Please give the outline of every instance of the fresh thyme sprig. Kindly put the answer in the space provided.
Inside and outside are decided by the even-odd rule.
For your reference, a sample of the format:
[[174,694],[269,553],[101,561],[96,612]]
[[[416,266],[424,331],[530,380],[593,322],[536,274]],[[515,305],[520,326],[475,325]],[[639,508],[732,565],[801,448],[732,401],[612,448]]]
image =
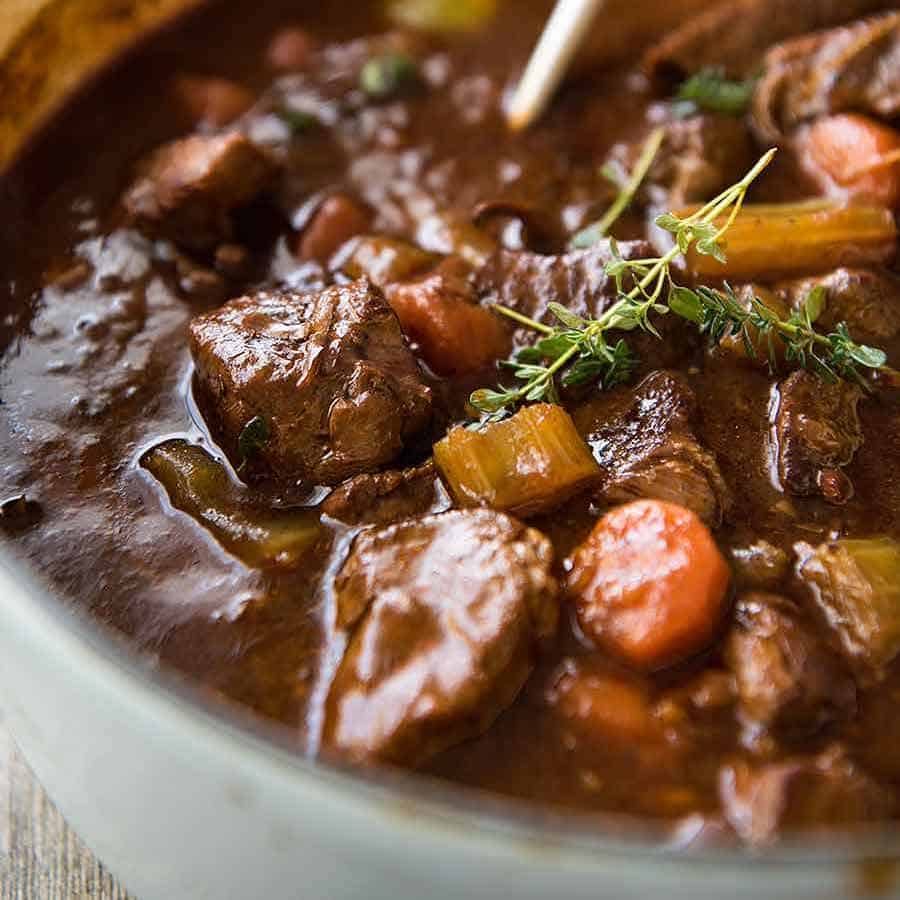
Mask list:
[[630,176],[620,187],[618,195],[603,216],[597,221],[584,227],[573,236],[569,245],[571,249],[582,249],[591,246],[608,234],[611,228],[631,203],[641,184],[647,175],[660,149],[666,133],[665,128],[659,127],[652,132],[644,144]]
[[[866,385],[860,367],[877,370],[885,367],[886,355],[883,351],[853,341],[844,323],[838,324],[833,332],[823,334],[813,327],[824,307],[825,291],[820,285],[809,292],[798,309],[785,320],[757,297],[753,297],[748,309],[741,305],[730,286],[726,284],[723,291],[700,286],[695,290],[682,287],[675,287],[669,300],[672,311],[698,325],[699,330],[715,342],[732,335],[740,337],[749,358],[760,356],[759,344],[764,343],[770,372],[777,369],[776,338],[783,344],[785,360],[814,372],[827,381],[832,382],[842,379]],[[751,328],[758,336],[755,342],[751,337]]]
[[854,342],[843,324],[829,334],[818,333],[813,326],[822,309],[823,293],[813,291],[800,309],[785,320],[755,297],[748,310],[742,307],[729,287],[721,291],[706,287],[688,288],[675,284],[671,271],[672,262],[693,247],[695,251],[725,261],[722,239],[739,213],[749,187],[770,162],[776,150],[768,150],[740,181],[728,188],[704,206],[682,219],[670,212],[657,217],[656,224],[674,235],[674,246],[660,257],[631,260],[623,259],[614,240],[609,240],[613,258],[604,268],[616,285],[617,300],[597,318],[587,319],[554,302],[548,308],[560,324],[552,327],[499,304],[494,307],[498,313],[543,334],[534,344],[518,351],[515,358],[504,363],[523,384],[517,387],[476,390],[470,397],[470,404],[490,421],[501,419],[522,402],[559,402],[559,387],[598,381],[604,389],[628,379],[638,361],[624,340],[610,341],[608,332],[640,329],[660,337],[650,316],[672,312],[692,322],[714,342],[729,334],[741,335],[749,355],[757,355],[748,328],[766,337],[770,347],[770,363],[775,364],[773,338],[778,335],[784,344],[786,358],[829,379],[840,378],[863,381],[859,368],[883,369],[886,359],[882,351]]

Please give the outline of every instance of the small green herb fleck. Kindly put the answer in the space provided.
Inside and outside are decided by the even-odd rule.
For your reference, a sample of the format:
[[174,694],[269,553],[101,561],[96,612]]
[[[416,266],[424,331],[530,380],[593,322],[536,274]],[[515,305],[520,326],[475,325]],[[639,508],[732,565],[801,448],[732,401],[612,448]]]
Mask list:
[[676,96],[679,114],[694,113],[700,110],[741,117],[748,109],[755,86],[755,80],[738,81],[727,79],[719,69],[703,69],[683,82]]
[[242,467],[263,448],[270,437],[270,426],[262,416],[255,416],[247,422],[240,432],[238,439],[238,449]]
[[286,107],[282,107],[277,112],[278,117],[287,125],[293,135],[298,135],[306,133],[314,129],[318,124],[318,119],[310,113],[305,111]]
[[369,96],[379,100],[393,97],[407,90],[418,82],[419,74],[415,62],[406,54],[386,54],[372,58],[366,62],[360,73],[360,87]]

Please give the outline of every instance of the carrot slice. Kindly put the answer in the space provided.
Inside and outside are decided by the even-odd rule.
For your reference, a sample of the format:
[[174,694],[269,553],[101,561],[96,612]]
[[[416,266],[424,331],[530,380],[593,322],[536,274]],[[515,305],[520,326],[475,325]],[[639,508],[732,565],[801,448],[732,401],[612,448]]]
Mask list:
[[653,500],[642,500],[614,509],[598,521],[590,535],[575,553],[567,587],[574,598],[578,622],[586,638],[641,669],[655,669],[671,665],[696,653],[712,640],[723,613],[730,576],[729,569],[709,530],[693,512],[679,505]]
[[858,114],[839,114],[820,118],[810,126],[802,142],[808,164],[813,170],[824,174],[854,198],[891,207],[900,206],[900,131]]
[[418,282],[389,285],[384,292],[397,315],[403,330],[418,347],[419,354],[434,372],[443,376],[467,375],[486,369],[508,353],[510,340],[506,325],[490,310],[472,302],[465,281],[446,271],[440,271]]

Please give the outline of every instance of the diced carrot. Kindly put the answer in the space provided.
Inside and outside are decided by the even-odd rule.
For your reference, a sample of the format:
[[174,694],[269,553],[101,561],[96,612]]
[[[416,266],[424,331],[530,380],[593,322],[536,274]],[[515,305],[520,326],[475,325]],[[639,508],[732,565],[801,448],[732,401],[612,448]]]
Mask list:
[[568,585],[575,602],[578,623],[587,638],[635,666],[651,670],[671,665],[696,653],[713,639],[724,607],[730,575],[728,567],[709,530],[694,513],[684,507],[655,500],[642,500],[613,509],[598,521],[590,535],[574,554]]
[[335,194],[325,200],[319,207],[301,234],[296,246],[296,255],[303,260],[316,260],[325,264],[344,243],[368,230],[372,222],[371,211],[355,200],[343,194]]
[[646,742],[663,740],[663,726],[654,711],[646,690],[636,677],[594,670],[581,661],[569,660],[564,669],[560,671],[547,697],[548,702],[564,719],[605,741]]
[[253,94],[245,87],[231,80],[215,77],[184,75],[175,79],[174,88],[178,101],[193,124],[204,123],[215,128],[225,127],[249,109],[254,99]]
[[859,114],[840,114],[820,118],[811,125],[802,139],[802,150],[805,154],[807,164],[815,173],[822,173],[855,199],[884,205],[893,208],[900,206],[900,131]]
[[482,370],[508,353],[510,340],[506,326],[497,315],[476,303],[460,279],[440,271],[420,281],[389,286],[386,294],[399,319],[404,332],[417,344],[420,355],[435,373],[445,376],[470,374]]

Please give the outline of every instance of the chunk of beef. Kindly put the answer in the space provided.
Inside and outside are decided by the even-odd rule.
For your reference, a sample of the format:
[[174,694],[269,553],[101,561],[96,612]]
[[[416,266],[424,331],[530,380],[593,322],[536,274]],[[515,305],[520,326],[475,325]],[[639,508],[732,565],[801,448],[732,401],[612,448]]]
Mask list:
[[[233,300],[215,311],[193,319],[190,330],[199,398],[231,458],[251,477],[273,476],[283,481],[334,484],[359,473],[373,470],[391,461],[430,420],[433,399],[402,336],[398,321],[378,289],[362,281],[303,296],[292,291],[263,292]],[[240,435],[252,420],[261,420],[251,447]]]
[[[548,307],[551,302],[559,303],[578,315],[594,317],[602,313],[616,298],[615,282],[606,274],[605,267],[614,258],[608,241],[602,241],[590,248],[557,255],[544,255],[531,252],[502,250],[494,254],[476,275],[476,287],[483,300],[508,306],[527,316],[550,325],[559,324]],[[665,340],[660,340],[645,332],[632,332],[629,342],[643,366],[649,369],[675,365],[692,349],[692,331],[679,316],[656,317],[654,323]],[[646,258],[656,253],[645,241],[619,242],[618,250],[624,259]],[[514,332],[514,343],[519,345],[534,342],[534,331],[523,327]]]
[[856,824],[883,819],[893,812],[894,800],[889,791],[868,776],[846,756],[840,747],[832,747],[817,756],[804,756],[755,767],[743,760],[722,767],[719,783],[720,799],[728,822],[743,839],[754,845],[771,843],[783,830]]
[[[478,274],[478,292],[491,301],[502,304],[540,321],[557,324],[548,307],[549,302],[557,302],[579,315],[594,316],[604,311],[615,298],[615,283],[605,272],[605,267],[613,258],[609,242],[602,241],[593,247],[560,255],[544,255],[531,252],[502,250],[492,256]],[[642,241],[619,243],[619,251],[625,259],[643,258],[653,254],[652,246]]]
[[232,236],[232,212],[254,200],[271,182],[278,168],[272,158],[243,135],[232,132],[215,135],[195,135],[164,145],[151,156],[136,180],[123,196],[123,204],[129,219],[140,229],[152,235],[168,238],[187,249],[206,252]]
[[771,436],[781,484],[784,490],[797,496],[821,495],[831,503],[844,503],[852,496],[852,484],[842,469],[851,462],[863,439],[857,408],[861,393],[859,388],[843,381],[828,383],[805,371],[796,371],[779,384],[773,396]]
[[336,488],[321,505],[322,512],[331,517],[348,524],[362,524],[385,525],[430,512],[435,512],[449,504],[431,460],[419,467],[358,475]]
[[672,31],[644,55],[644,66],[650,73],[662,78],[677,79],[705,68],[724,68],[729,75],[745,77],[752,74],[772,44],[819,29],[829,28],[880,10],[884,5],[883,0],[725,0],[694,16]]
[[849,111],[863,112],[889,120],[900,114],[900,11],[861,20],[850,25],[804,36],[775,47],[766,54],[763,75],[755,88],[752,106],[752,122],[755,131],[762,141],[778,142],[801,123],[826,114]]
[[361,533],[335,583],[338,627],[349,630],[349,641],[328,696],[324,744],[357,760],[386,761],[414,766],[454,744],[482,733],[515,698],[533,667],[538,644],[554,632],[558,616],[557,583],[551,575],[552,549],[548,539],[506,515],[486,510],[453,511]]
[[692,510],[708,524],[717,525],[730,504],[730,495],[714,456],[700,445],[692,430],[697,411],[694,395],[682,375],[661,371],[653,373],[632,389],[622,389],[603,395],[577,409],[573,415],[576,426],[590,445],[603,470],[598,493],[608,503],[621,503],[640,498],[654,498],[680,504]]
[[815,547],[800,541],[795,546],[797,557],[797,573],[807,584],[826,621],[836,634],[841,648],[860,676],[867,680],[883,678],[886,667],[900,654],[900,545],[889,536],[860,539],[838,539]]
[[[665,125],[665,139],[644,182],[654,206],[676,209],[689,204],[708,201],[719,192],[742,177],[754,162],[754,147],[749,133],[742,120],[733,116],[708,114],[701,114],[671,121]],[[636,142],[618,145],[611,155],[628,171],[633,170],[645,142],[644,138]]]
[[747,730],[747,738],[751,745],[760,732],[773,734],[780,738],[803,738],[814,734],[830,722],[852,716],[856,707],[855,684],[834,653],[820,642],[795,605],[781,596],[762,593],[747,593],[740,598],[736,607],[736,624],[726,642],[725,657],[736,678],[739,698],[739,714]]
[[792,307],[798,307],[814,288],[821,286],[825,292],[825,305],[817,323],[822,330],[830,331],[844,321],[855,340],[877,344],[895,338],[900,332],[900,277],[884,269],[861,269],[841,267],[821,277],[789,282],[779,286],[779,292]]

